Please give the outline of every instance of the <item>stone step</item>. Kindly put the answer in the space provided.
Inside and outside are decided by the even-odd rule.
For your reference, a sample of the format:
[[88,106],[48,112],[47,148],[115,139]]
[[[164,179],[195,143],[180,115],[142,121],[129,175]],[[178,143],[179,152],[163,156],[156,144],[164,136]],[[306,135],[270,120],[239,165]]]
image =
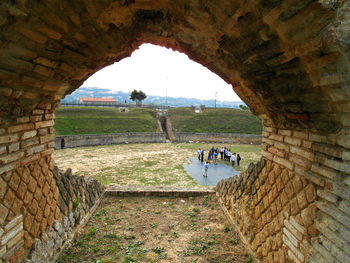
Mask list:
[[118,196],[164,196],[185,197],[202,196],[210,194],[215,194],[215,187],[210,186],[205,188],[188,188],[166,187],[155,187],[133,186],[124,186],[110,185],[106,190],[105,194],[109,195]]

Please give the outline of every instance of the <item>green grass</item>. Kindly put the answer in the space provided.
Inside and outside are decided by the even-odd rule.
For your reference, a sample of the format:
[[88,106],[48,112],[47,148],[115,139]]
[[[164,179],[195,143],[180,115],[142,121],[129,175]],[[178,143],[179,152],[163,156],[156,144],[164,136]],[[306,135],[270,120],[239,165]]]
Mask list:
[[261,134],[262,130],[262,124],[260,120],[249,111],[237,109],[206,109],[201,113],[195,113],[194,110],[188,107],[183,107],[181,108],[173,108],[169,110],[170,119],[174,130],[180,132],[192,132],[215,133],[231,133],[254,134]]
[[55,118],[55,131],[56,135],[66,135],[89,134],[123,133],[130,132],[155,132],[158,128],[158,124],[156,118],[156,113],[154,109],[135,108],[131,108],[129,112],[122,113],[116,108],[88,107],[62,107],[56,111]]

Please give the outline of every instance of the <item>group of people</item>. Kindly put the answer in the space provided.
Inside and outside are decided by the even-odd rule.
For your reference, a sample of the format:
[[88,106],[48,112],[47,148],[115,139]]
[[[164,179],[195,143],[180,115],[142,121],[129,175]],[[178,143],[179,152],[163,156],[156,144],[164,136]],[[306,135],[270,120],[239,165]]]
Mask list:
[[[231,150],[226,147],[216,148],[214,148],[214,146],[208,151],[208,155],[206,163],[204,164],[204,168],[205,170],[203,176],[207,177],[207,172],[209,165],[209,164],[212,159],[214,164],[217,164],[218,157],[220,152],[220,156],[221,160],[228,161],[232,164],[232,167],[234,167],[236,162],[238,167],[240,164],[241,158],[239,154],[234,153],[233,154]],[[205,152],[204,150],[199,148],[197,152],[199,161],[204,162],[204,156]]]

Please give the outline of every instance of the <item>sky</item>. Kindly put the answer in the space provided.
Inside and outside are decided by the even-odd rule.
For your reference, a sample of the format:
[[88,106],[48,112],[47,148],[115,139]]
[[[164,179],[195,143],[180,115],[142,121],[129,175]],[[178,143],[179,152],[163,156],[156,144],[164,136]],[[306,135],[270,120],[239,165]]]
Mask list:
[[97,72],[84,82],[83,87],[97,87],[110,89],[116,91],[120,91],[129,92],[135,89],[144,91],[148,95],[175,97],[181,97],[203,99],[215,99],[215,94],[218,101],[242,101],[234,92],[231,85],[227,83],[217,75],[201,65],[191,60],[185,54],[162,47],[149,44],[143,44],[138,49],[133,52],[131,56],[104,68]]

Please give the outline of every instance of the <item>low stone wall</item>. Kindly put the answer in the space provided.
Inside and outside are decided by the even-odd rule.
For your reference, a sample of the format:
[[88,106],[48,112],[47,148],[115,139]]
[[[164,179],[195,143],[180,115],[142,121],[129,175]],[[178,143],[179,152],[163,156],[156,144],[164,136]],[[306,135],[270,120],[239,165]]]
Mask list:
[[[295,262],[311,262],[311,255],[314,251],[311,242],[318,234],[314,221],[316,217],[316,190],[314,185],[303,177],[290,171],[277,164],[263,158],[256,164],[251,164],[246,172],[242,173],[237,177],[233,177],[219,182],[216,189],[224,205],[246,241],[256,253],[257,258],[266,262],[288,262],[288,258]],[[316,260],[315,262],[325,262]],[[331,262],[339,262],[335,260]]]
[[[69,169],[64,173],[60,171],[54,166],[53,175],[59,190],[58,197],[58,204],[61,214],[58,219],[54,220],[53,225],[48,227],[45,232],[43,232],[39,238],[35,238],[31,252],[28,258],[23,262],[27,263],[48,262],[54,262],[55,259],[64,248],[70,243],[79,227],[85,224],[99,203],[106,188],[96,180],[85,176],[72,175],[71,169]],[[21,216],[13,220],[17,222],[12,228],[13,230],[19,229],[22,223]]]
[[160,143],[165,142],[165,137],[164,133],[159,132],[149,133],[143,133],[125,133],[109,134],[87,135],[55,136],[55,149],[67,148],[71,148],[83,146],[89,146],[108,145],[112,144],[135,143]]
[[248,144],[261,144],[262,142],[262,136],[260,135],[246,134],[241,134],[219,133],[197,133],[181,132],[178,132],[174,133],[174,141],[177,142],[187,142],[192,141],[220,143],[227,143]]

